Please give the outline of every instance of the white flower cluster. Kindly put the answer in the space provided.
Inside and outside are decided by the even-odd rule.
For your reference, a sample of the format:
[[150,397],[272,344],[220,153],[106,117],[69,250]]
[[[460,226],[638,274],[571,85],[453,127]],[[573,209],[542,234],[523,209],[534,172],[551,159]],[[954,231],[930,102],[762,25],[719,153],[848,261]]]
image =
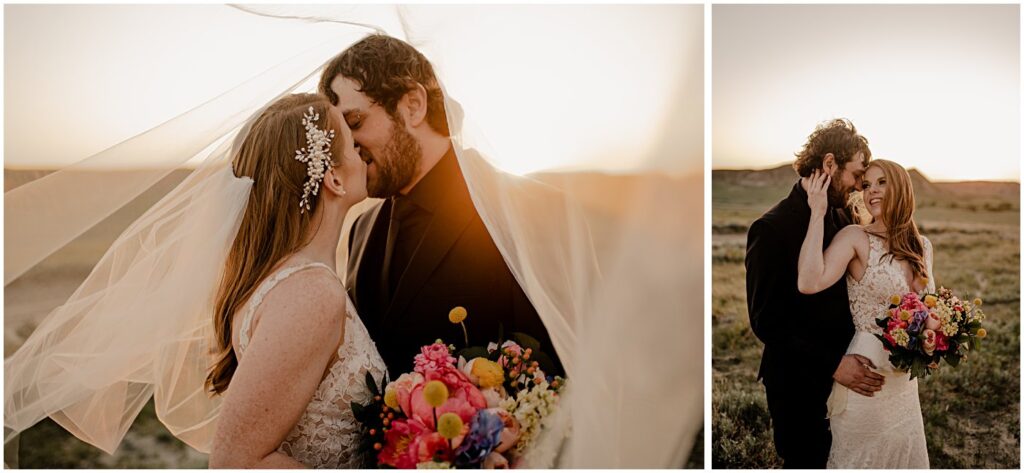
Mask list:
[[335,135],[334,129],[326,132],[317,126],[316,122],[320,117],[311,105],[301,121],[306,130],[306,138],[307,146],[296,151],[295,159],[307,165],[307,173],[308,179],[305,184],[302,198],[299,204],[300,212],[311,210],[311,197],[318,194],[321,183],[328,168],[333,166],[330,153],[331,143]]
[[514,449],[517,454],[521,454],[526,451],[532,442],[544,427],[546,418],[557,408],[558,399],[556,393],[550,389],[546,380],[528,390],[519,391],[514,398],[508,398],[502,401],[500,407],[512,414],[520,424],[521,435]]

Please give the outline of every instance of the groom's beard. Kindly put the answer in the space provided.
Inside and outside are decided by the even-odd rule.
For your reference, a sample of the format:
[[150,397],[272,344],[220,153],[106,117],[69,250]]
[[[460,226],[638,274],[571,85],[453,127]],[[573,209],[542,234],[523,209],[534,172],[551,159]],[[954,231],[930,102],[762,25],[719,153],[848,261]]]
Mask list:
[[839,183],[842,177],[844,170],[839,168],[831,177],[831,182],[827,194],[830,207],[837,208],[842,208],[847,206],[850,194],[850,190],[844,190],[836,188],[837,183]]
[[399,116],[392,118],[392,136],[382,151],[381,156],[375,156],[362,147],[360,155],[371,158],[376,171],[375,176],[368,179],[367,186],[368,196],[378,198],[385,198],[398,195],[400,191],[410,183],[418,170],[422,156],[422,148],[413,136],[404,128],[404,120]]

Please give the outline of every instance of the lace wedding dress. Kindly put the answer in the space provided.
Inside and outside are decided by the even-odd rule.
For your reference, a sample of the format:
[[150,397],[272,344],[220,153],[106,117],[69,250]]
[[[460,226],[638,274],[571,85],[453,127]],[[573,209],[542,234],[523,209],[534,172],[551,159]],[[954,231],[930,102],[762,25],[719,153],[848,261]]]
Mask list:
[[[365,384],[365,374],[369,371],[377,381],[382,378],[386,368],[375,345],[357,314],[352,302],[348,299],[343,343],[337,351],[337,361],[331,366],[328,374],[322,381],[302,416],[278,450],[313,468],[354,469],[372,466],[371,459],[366,458],[359,452],[360,426],[355,419],[350,406],[350,402],[367,403],[371,396]],[[299,271],[314,268],[325,268],[337,277],[332,269],[321,263],[311,263],[282,268],[263,281],[243,308],[243,315],[239,336],[239,358],[250,341],[253,314],[269,291],[281,281]]]
[[[883,256],[886,252],[883,238],[869,234],[870,251],[868,265],[860,282],[847,275],[850,306],[856,332],[846,353],[863,355],[871,359],[885,379],[884,387],[872,397],[862,396],[835,382],[828,404],[832,435],[832,445],[828,461],[828,468],[862,468],[885,469],[903,468],[924,469],[929,467],[923,421],[919,400],[917,379],[911,380],[908,373],[894,370],[881,343],[874,335],[882,333],[875,321],[888,307],[888,296],[910,292],[904,272],[898,261]],[[927,292],[934,292],[934,280],[932,276],[932,249],[929,239],[922,237],[928,281]]]

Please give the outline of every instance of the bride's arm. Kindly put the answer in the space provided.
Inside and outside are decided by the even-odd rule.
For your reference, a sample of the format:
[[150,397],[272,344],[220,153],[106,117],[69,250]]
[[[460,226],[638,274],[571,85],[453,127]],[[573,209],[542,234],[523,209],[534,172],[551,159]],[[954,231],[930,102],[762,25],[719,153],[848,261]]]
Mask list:
[[856,254],[852,238],[855,227],[845,229],[839,232],[826,250],[822,251],[824,235],[824,218],[828,208],[827,193],[830,183],[830,178],[826,173],[816,174],[804,180],[804,186],[808,194],[808,203],[811,208],[811,214],[806,235],[800,250],[798,266],[798,290],[803,294],[815,294],[835,284],[845,273],[850,262]]
[[317,271],[302,271],[286,279],[271,291],[260,307],[260,322],[231,381],[221,408],[209,462],[210,468],[307,468],[303,463],[276,451],[303,414],[317,389],[328,364],[343,336],[346,298],[340,285]]

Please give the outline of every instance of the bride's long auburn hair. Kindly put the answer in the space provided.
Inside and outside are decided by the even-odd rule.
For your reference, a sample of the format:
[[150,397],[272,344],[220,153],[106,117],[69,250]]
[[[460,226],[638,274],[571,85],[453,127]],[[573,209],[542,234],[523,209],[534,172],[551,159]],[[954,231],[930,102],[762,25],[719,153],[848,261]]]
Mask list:
[[909,264],[916,278],[927,277],[924,255],[924,250],[919,231],[913,219],[915,208],[915,200],[913,186],[909,173],[897,163],[881,159],[877,159],[870,162],[865,172],[870,168],[877,167],[882,171],[887,183],[882,205],[880,218],[886,226],[886,237],[889,257],[905,261]]
[[[313,217],[321,196],[311,197],[311,210],[301,213],[299,205],[307,175],[307,166],[295,159],[296,151],[307,146],[303,117],[311,106],[320,116],[316,126],[322,129],[335,129],[337,138],[332,143],[332,155],[340,156],[342,136],[328,111],[330,104],[326,97],[313,94],[295,94],[281,98],[265,110],[253,123],[232,162],[235,175],[253,178],[253,186],[238,231],[229,252],[216,298],[213,318],[216,342],[216,361],[211,368],[205,384],[209,392],[221,394],[227,389],[238,363],[232,344],[232,318],[250,297],[260,283],[281,260],[306,245],[311,234],[315,233]],[[335,160],[336,167],[341,160]]]

